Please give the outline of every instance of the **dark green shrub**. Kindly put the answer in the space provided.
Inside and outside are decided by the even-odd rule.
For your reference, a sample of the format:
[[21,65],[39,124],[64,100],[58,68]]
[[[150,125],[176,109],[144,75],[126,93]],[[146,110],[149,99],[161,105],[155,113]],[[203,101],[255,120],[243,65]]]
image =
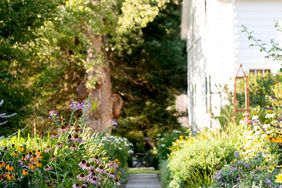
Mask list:
[[[256,106],[265,107],[263,108],[272,106],[272,100],[270,99],[278,97],[274,87],[276,85],[282,82],[282,74],[281,72],[275,75],[269,74],[257,76],[252,74],[249,75],[249,81],[250,101],[250,106],[253,107],[258,107]],[[243,88],[243,83],[241,83],[238,92],[238,98],[239,106],[242,106],[244,103],[244,96],[245,94]]]
[[168,133],[161,134],[158,138],[157,136],[157,158],[159,162],[163,160],[166,160],[168,156],[170,154],[170,150],[169,148],[173,145],[171,144],[181,136],[184,137],[189,135],[189,131],[184,132],[183,130],[173,130],[172,132]]

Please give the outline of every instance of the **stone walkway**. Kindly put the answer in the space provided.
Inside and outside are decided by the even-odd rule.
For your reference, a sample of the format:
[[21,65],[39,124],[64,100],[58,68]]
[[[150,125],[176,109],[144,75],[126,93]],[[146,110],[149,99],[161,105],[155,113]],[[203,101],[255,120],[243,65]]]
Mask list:
[[139,173],[135,174],[130,174],[128,178],[128,182],[125,186],[125,188],[161,188],[159,179],[157,174],[147,173]]

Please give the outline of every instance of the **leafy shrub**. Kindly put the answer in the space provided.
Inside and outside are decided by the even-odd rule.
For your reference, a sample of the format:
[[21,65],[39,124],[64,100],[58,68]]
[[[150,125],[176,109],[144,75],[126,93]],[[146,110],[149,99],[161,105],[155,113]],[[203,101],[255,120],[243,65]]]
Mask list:
[[220,169],[223,165],[232,161],[234,157],[234,152],[238,146],[238,142],[240,142],[239,137],[233,136],[236,131],[239,136],[242,128],[233,126],[224,132],[206,130],[201,132],[195,137],[189,137],[181,140],[179,139],[174,142],[171,148],[172,151],[168,159],[168,163],[167,167],[169,172],[162,172],[162,174],[169,174],[170,183],[167,185],[163,185],[166,187],[192,187],[209,186],[212,182],[213,176],[216,171]]
[[182,139],[186,134],[188,137],[189,133],[190,132],[186,132],[178,130],[173,130],[172,132],[168,133],[160,134],[157,138],[157,155],[158,161],[165,160],[166,160],[168,156],[170,154],[170,150],[169,148],[173,145],[171,144],[181,136]]
[[132,148],[132,144],[125,138],[114,136],[109,135],[105,135],[102,139],[101,141],[105,150],[105,151],[112,161],[113,160],[118,159],[121,164],[122,167],[127,167],[127,165],[129,154],[133,153]]
[[[275,75],[269,74],[257,76],[252,74],[249,75],[249,83],[250,99],[250,103],[251,107],[258,107],[256,106],[265,107],[263,108],[273,106],[272,103],[272,99],[275,98],[279,100],[281,105],[281,86],[282,74],[281,72]],[[245,99],[244,98],[244,92],[243,87],[244,83],[239,84],[238,93],[238,101],[241,107],[244,103]],[[280,93],[276,91],[279,87],[280,89]]]

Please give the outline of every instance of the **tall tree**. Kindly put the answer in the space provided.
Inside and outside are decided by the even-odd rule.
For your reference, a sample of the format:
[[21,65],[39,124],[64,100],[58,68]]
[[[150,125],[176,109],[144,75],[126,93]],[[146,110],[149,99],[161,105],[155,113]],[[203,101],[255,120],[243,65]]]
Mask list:
[[[10,113],[17,113],[17,116],[12,118],[4,127],[9,127],[9,129],[2,129],[2,133],[6,131],[13,131],[20,126],[22,118],[27,114],[27,110],[24,109],[31,100],[32,93],[28,90],[23,82],[25,80],[23,74],[29,67],[28,61],[32,51],[30,47],[30,42],[35,41],[38,36],[35,31],[42,26],[46,20],[51,20],[55,17],[56,8],[61,4],[60,0],[52,0],[48,1],[42,0],[15,0],[11,1],[7,0],[1,0],[0,3],[0,99],[4,99],[3,111]],[[11,127],[12,124],[16,126]]]
[[[118,54],[123,54],[125,50],[130,51],[135,46],[142,43],[142,28],[146,27],[146,25],[156,17],[160,9],[164,7],[168,0],[151,0],[135,1],[131,0],[119,1],[108,0],[102,1],[68,1],[69,13],[78,17],[74,18],[80,21],[80,26],[72,29],[78,29],[88,40],[86,44],[87,50],[87,56],[84,63],[87,79],[86,86],[89,90],[89,102],[90,106],[86,114],[86,123],[95,130],[101,131],[110,126],[113,115],[112,91],[110,66],[109,62],[111,59],[110,53],[105,49],[115,49]],[[135,39],[134,41],[127,40],[128,38]]]

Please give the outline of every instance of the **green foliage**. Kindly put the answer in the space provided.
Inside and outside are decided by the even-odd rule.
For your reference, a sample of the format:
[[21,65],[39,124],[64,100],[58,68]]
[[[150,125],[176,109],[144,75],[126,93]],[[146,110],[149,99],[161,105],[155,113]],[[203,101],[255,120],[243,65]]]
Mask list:
[[[282,50],[278,42],[273,39],[271,39],[269,47],[268,44],[257,38],[253,36],[254,32],[253,31],[249,31],[247,27],[243,25],[243,29],[242,32],[246,32],[248,36],[248,40],[252,42],[249,46],[252,47],[254,46],[259,48],[260,52],[264,52],[265,54],[265,58],[270,59],[272,59],[279,62],[281,59],[282,58],[281,53]],[[282,30],[281,26],[277,21],[275,24],[276,31],[281,32]]]
[[268,139],[269,137],[265,130],[261,128],[262,125],[255,123],[252,128],[248,128],[244,131],[242,139],[238,152],[236,152],[236,159],[219,170],[214,177],[215,183],[214,181],[213,187],[231,187],[236,186],[243,187],[241,186],[250,187],[279,187],[274,181],[278,171],[276,169],[279,159],[279,147],[275,144],[271,144]]
[[59,0],[46,1],[42,0],[18,0],[12,1],[4,0],[0,2],[0,44],[1,42],[0,51],[0,98],[4,100],[7,104],[3,106],[3,110],[8,113],[17,113],[17,117],[7,123],[1,131],[2,135],[10,134],[18,128],[23,126],[23,121],[30,113],[31,109],[26,107],[32,102],[32,91],[29,90],[27,86],[26,74],[31,68],[28,63],[33,54],[30,43],[31,41],[35,41],[38,37],[35,30],[43,26],[46,20],[52,20],[56,14],[56,9],[60,4]]
[[167,187],[168,184],[169,186],[170,180],[170,176],[168,166],[168,160],[164,160],[160,162],[159,165],[159,172],[161,184],[161,187]]
[[[279,101],[281,101],[279,92],[275,92],[275,88],[277,87],[279,88],[281,84],[282,78],[282,74],[280,73],[279,73],[275,75],[269,74],[267,74],[263,76],[261,75],[257,76],[252,74],[249,75],[249,83],[250,99],[250,103],[251,107],[255,107],[259,106],[264,108],[268,108],[274,105],[272,103],[273,99],[277,99],[279,103]],[[240,84],[238,99],[240,107],[244,104],[244,98],[243,83]]]
[[[95,2],[86,0],[72,1],[68,1],[64,3],[60,0],[54,0],[46,2],[41,0],[7,1],[1,1],[0,8],[0,12],[1,18],[6,18],[0,21],[0,39],[1,43],[0,52],[0,97],[7,101],[4,110],[8,113],[16,112],[18,116],[6,126],[9,128],[5,134],[8,134],[19,127],[23,127],[25,122],[31,122],[39,128],[45,130],[51,124],[43,121],[48,111],[54,106],[59,109],[64,113],[68,113],[67,106],[74,97],[75,89],[82,80],[88,80],[87,86],[93,88],[97,84],[99,73],[95,72],[95,65],[100,64],[104,66],[109,66],[105,59],[110,60],[119,55],[124,55],[124,51],[129,51],[141,45],[143,41],[143,29],[148,26],[148,23],[153,21],[159,12],[165,7],[167,0],[149,1],[137,1],[124,0],[116,1],[110,0]],[[93,39],[97,36],[102,36],[103,40],[101,49],[108,57],[104,57],[96,51],[95,58],[89,59],[89,54],[93,45]],[[128,86],[122,86],[121,90]],[[148,12],[147,8],[153,11]],[[137,71],[144,71],[141,68]]]
[[150,149],[143,139],[149,137],[152,141],[156,138],[158,133],[170,132],[175,129],[179,128],[175,114],[174,105],[175,95],[181,93],[186,90],[186,63],[185,42],[181,41],[179,36],[180,14],[180,6],[170,2],[159,13],[156,17],[153,22],[148,23],[146,27],[142,29],[143,43],[138,48],[134,48],[130,54],[115,59],[116,64],[113,69],[112,80],[113,78],[113,90],[121,93],[125,102],[124,108],[119,121],[119,127],[114,133],[128,138],[130,142],[134,144],[135,152],[144,152]]
[[263,157],[262,153],[258,153],[255,157],[247,160],[243,159],[238,159],[233,162],[225,166],[219,171],[218,171],[214,177],[216,183],[213,184],[212,187],[232,187],[236,186],[241,187],[266,187],[270,188],[275,187],[279,187],[275,182],[274,184],[275,179],[275,175],[277,175],[277,172],[273,173],[273,172],[269,170],[269,166],[270,161]]
[[187,130],[185,133],[183,129],[183,131],[177,130],[173,130],[172,132],[168,132],[163,134],[159,134],[161,135],[157,137],[157,155],[158,161],[166,160],[168,156],[170,154],[170,150],[169,148],[173,145],[171,144],[179,138],[179,137],[183,137],[182,138],[189,135],[189,133]]
[[105,150],[107,154],[107,156],[109,156],[111,160],[119,160],[120,163],[122,167],[127,167],[127,165],[129,154],[130,154],[134,151],[131,150],[132,144],[128,142],[129,141],[125,138],[112,136],[109,135],[108,137],[107,135],[103,137],[101,141]]
[[232,126],[223,132],[215,131],[203,131],[194,137],[183,138],[175,141],[171,148],[171,154],[169,155],[167,167],[168,172],[162,172],[165,174],[169,174],[170,183],[163,187],[203,187],[211,185],[213,178],[214,173],[222,167],[227,163],[231,162],[234,158],[234,152],[238,148],[240,141],[240,136],[238,137],[242,131],[243,128]]

